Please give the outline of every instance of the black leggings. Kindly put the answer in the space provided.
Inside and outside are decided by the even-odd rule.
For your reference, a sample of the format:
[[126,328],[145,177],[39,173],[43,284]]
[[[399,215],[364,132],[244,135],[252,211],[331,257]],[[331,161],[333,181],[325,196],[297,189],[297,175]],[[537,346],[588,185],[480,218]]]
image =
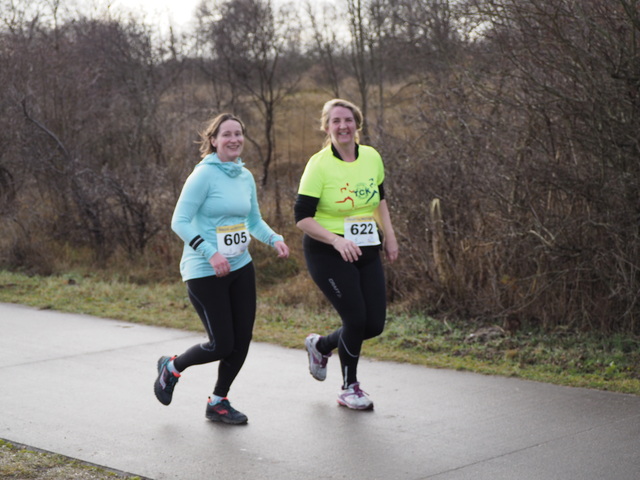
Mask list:
[[202,322],[209,338],[209,342],[192,346],[174,360],[174,366],[180,372],[191,366],[209,363],[220,360],[218,368],[218,377],[213,393],[221,397],[225,397],[245,360],[249,349],[256,313],[256,292],[255,273],[253,262],[223,277],[211,276],[187,281],[188,295]]
[[319,341],[316,348],[323,354],[327,354],[337,347],[341,363],[344,386],[357,382],[357,366],[363,341],[381,334],[384,328],[386,313],[386,294],[384,273],[380,256],[380,247],[361,247],[363,254],[356,262],[350,263],[343,260],[339,252],[331,246],[315,240],[306,235],[303,239],[304,254],[311,277],[335,308],[342,320],[342,326]]

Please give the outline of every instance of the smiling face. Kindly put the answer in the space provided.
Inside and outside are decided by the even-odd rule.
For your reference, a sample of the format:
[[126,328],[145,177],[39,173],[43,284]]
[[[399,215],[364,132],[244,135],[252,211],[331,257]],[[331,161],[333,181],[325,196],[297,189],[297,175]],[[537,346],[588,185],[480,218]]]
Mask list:
[[216,136],[211,138],[211,143],[221,161],[225,162],[234,161],[241,155],[243,149],[244,137],[242,125],[236,120],[230,119],[221,123]]
[[331,138],[333,145],[348,146],[356,142],[357,126],[353,112],[348,108],[341,106],[334,106],[330,112],[326,128],[326,132]]

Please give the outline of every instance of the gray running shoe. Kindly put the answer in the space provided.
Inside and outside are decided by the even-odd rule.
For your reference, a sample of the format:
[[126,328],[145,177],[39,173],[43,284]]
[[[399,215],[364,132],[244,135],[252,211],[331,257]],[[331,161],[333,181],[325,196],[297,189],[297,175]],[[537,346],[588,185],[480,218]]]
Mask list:
[[319,352],[316,346],[321,336],[312,332],[305,340],[305,346],[308,353],[309,361],[309,370],[311,375],[318,381],[323,381],[326,379],[327,369],[327,363],[328,359],[331,355],[331,353],[324,355]]
[[337,402],[342,406],[357,410],[368,410],[373,409],[373,403],[366,392],[360,389],[359,382],[355,382],[342,390],[338,397]]

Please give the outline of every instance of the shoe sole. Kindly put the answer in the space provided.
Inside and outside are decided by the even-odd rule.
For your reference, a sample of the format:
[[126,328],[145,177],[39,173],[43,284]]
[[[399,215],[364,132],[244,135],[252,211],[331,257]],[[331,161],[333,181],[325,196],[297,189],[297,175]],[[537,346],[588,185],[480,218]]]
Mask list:
[[207,419],[213,422],[219,423],[223,423],[231,425],[241,425],[249,423],[247,418],[243,420],[237,421],[230,420],[225,417],[216,416],[212,415],[206,415]]
[[337,400],[338,405],[352,410],[363,411],[372,410],[374,409],[374,405],[372,402],[370,405],[362,407],[357,407],[351,406],[339,400]]

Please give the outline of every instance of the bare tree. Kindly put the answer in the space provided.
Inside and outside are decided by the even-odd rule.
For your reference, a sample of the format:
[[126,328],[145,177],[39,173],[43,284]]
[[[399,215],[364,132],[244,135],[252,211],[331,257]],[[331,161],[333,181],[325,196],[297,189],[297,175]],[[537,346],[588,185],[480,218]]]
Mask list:
[[347,0],[347,8],[351,38],[351,63],[356,81],[360,98],[360,108],[364,116],[364,120],[362,129],[363,141],[369,143],[368,113],[370,80],[372,76],[372,71],[370,67],[371,51],[368,47],[370,46],[370,32],[367,26],[367,19],[365,7],[362,0]]
[[[378,128],[378,134],[382,133],[385,120],[386,87],[393,82],[407,85],[420,80],[431,72],[442,69],[454,63],[456,51],[460,44],[455,17],[450,0],[402,0],[398,1],[382,0],[350,0],[346,3],[350,37],[350,46],[351,72],[356,81],[362,110],[366,118],[372,101],[371,89],[375,87],[376,93],[375,98]],[[370,133],[366,124],[363,130],[365,140]]]
[[[412,264],[427,266],[426,272],[433,290],[426,297],[439,300],[439,306],[481,318],[516,316],[522,320],[552,328],[557,326],[588,329],[638,331],[639,253],[639,213],[638,112],[636,91],[638,74],[638,11],[634,2],[593,0],[588,2],[536,0],[529,1],[470,1],[483,35],[458,58],[459,66],[425,77],[411,106],[403,113],[419,134],[410,138],[410,151],[397,141],[393,158],[422,159],[418,162],[394,163],[393,185],[402,186],[400,202],[415,246],[424,239],[423,249],[411,250]],[[430,199],[439,199],[440,215],[430,216]]]
[[344,75],[344,69],[341,63],[343,53],[339,47],[341,40],[337,34],[340,29],[335,27],[341,24],[335,8],[328,8],[325,4],[321,16],[313,8],[317,6],[317,2],[312,2],[308,0],[305,4],[305,10],[310,21],[313,34],[313,47],[311,51],[315,51],[319,59],[319,63],[321,67],[314,75],[318,82],[324,84],[328,83],[332,96],[339,98],[341,90],[340,85],[342,79]]
[[207,28],[214,65],[227,74],[225,78],[216,77],[216,81],[226,82],[230,89],[238,88],[247,95],[258,109],[263,119],[263,134],[260,142],[250,137],[261,159],[262,167],[262,184],[266,185],[272,161],[276,158],[275,119],[278,106],[296,87],[302,72],[300,67],[304,66],[303,57],[296,51],[299,44],[299,31],[293,26],[297,23],[291,19],[292,10],[284,7],[276,14],[270,0],[237,0],[224,2],[209,10],[213,14]]
[[[83,18],[67,21],[41,22],[37,11],[30,20],[11,23],[13,30],[0,35],[0,64],[11,64],[0,99],[10,116],[2,121],[12,145],[0,155],[4,181],[8,182],[15,195],[33,205],[29,211],[13,210],[13,223],[32,226],[62,243],[88,246],[100,261],[104,261],[121,247],[132,254],[141,252],[160,229],[163,207],[152,199],[161,197],[165,187],[162,171],[166,162],[163,145],[165,127],[160,120],[161,99],[180,71],[176,64],[162,68],[163,54],[152,46],[148,33],[140,24],[90,20]],[[54,21],[57,17],[58,2],[54,2]]]

